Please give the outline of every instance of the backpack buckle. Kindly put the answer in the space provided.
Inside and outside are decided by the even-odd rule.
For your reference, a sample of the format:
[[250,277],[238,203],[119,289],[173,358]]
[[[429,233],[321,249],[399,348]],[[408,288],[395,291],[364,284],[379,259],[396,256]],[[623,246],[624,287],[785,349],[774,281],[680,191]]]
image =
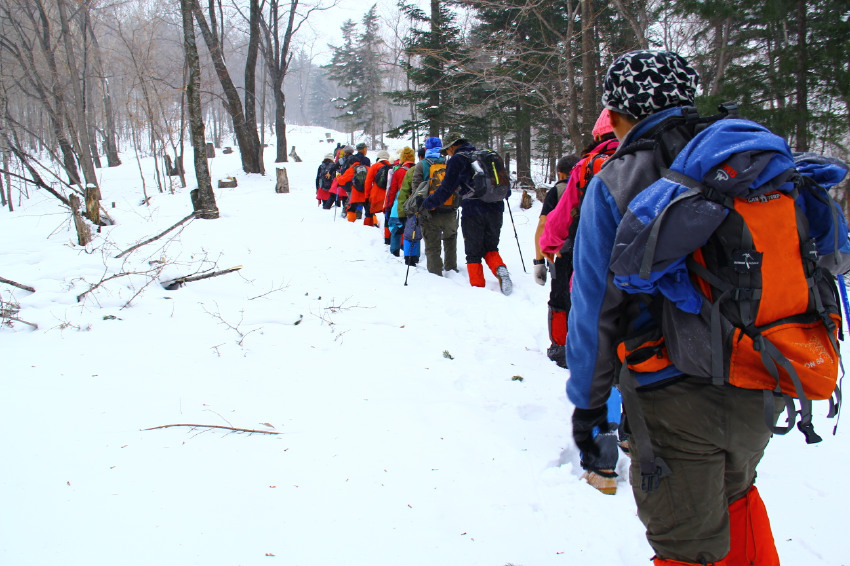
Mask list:
[[672,474],[672,472],[663,459],[657,456],[653,462],[641,461],[640,467],[641,469],[641,490],[645,493],[650,493],[656,490],[660,485],[661,479]]

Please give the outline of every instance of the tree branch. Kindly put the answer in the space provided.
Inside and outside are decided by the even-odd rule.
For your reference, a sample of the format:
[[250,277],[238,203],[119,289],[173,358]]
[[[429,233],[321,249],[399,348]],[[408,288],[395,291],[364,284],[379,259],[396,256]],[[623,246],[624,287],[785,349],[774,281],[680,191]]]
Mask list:
[[197,428],[218,429],[222,429],[237,432],[243,432],[253,434],[260,434],[277,435],[281,434],[280,432],[251,429],[238,428],[234,427],[219,425],[187,424],[169,424],[149,428],[141,429],[142,431],[146,431],[169,428],[176,427],[187,427],[195,429]]
[[193,212],[175,224],[159,234],[127,249],[114,257],[117,259],[139,248],[160,238],[172,230],[191,219],[195,218],[197,216],[197,212]]

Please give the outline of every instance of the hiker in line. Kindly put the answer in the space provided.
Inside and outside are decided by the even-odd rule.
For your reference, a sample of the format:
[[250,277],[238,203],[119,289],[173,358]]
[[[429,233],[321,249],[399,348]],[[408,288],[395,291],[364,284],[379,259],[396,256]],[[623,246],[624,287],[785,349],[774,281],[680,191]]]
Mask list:
[[[452,194],[447,202],[431,211],[422,211],[417,215],[425,244],[425,251],[428,272],[439,276],[443,276],[443,270],[457,272],[457,242],[458,220],[457,210],[460,200],[458,195]],[[429,195],[440,185],[445,173],[445,160],[440,153],[441,141],[439,137],[432,137],[425,140],[425,156],[414,168],[410,182],[403,184],[398,204],[403,207],[410,195],[425,183],[425,189]],[[444,249],[445,263],[441,256]]]
[[[365,180],[364,199],[364,225],[369,226],[379,227],[375,214],[382,211],[381,205],[376,205],[375,202],[383,203],[388,177],[392,167],[389,161],[389,153],[385,150],[381,150],[377,152],[376,163],[370,166]],[[379,177],[383,183],[383,187],[379,186],[375,181],[379,172]],[[373,193],[381,193],[373,195]]]
[[[366,175],[371,164],[370,160],[367,156],[368,148],[365,143],[359,142],[356,147],[357,151],[346,160],[345,169],[340,175],[339,184],[344,188],[348,195],[346,215],[349,222],[355,222],[358,218],[362,217],[365,198],[364,192]],[[350,147],[346,145],[346,149]]]
[[327,204],[331,196],[330,190],[335,174],[335,165],[333,155],[329,153],[324,158],[317,171],[316,182],[316,197],[319,204],[325,209],[330,209],[333,203]]
[[[584,453],[599,451],[593,439],[593,429],[609,429],[606,403],[618,374],[630,428],[631,482],[639,517],[646,527],[647,539],[656,553],[655,566],[710,564],[733,566],[745,564],[779,565],[766,510],[752,482],[772,431],[765,425],[765,397],[763,391],[712,384],[710,380],[690,377],[671,364],[653,372],[642,373],[636,394],[624,389],[623,379],[634,380],[629,369],[620,374],[616,351],[629,326],[636,331],[658,327],[646,304],[616,287],[610,265],[617,229],[632,199],[660,177],[651,143],[655,135],[672,117],[683,116],[682,106],[693,106],[699,78],[696,71],[678,54],[658,51],[634,51],[617,58],[609,69],[604,81],[602,103],[610,112],[611,127],[621,143],[618,151],[588,185],[574,248],[574,270],[567,351],[571,374],[567,382],[567,395],[576,407],[572,417],[574,441]],[[641,453],[648,447],[656,458],[642,476]],[[644,445],[635,430],[635,413],[641,414],[647,437]],[[630,410],[629,394],[634,394],[637,411]],[[742,551],[759,558],[756,562],[745,561]],[[774,396],[776,416],[784,404]],[[709,367],[712,359],[702,360]],[[663,457],[664,467],[656,463]]]
[[[485,281],[482,260],[486,263],[498,280],[502,294],[509,295],[513,287],[508,270],[498,251],[504,211],[504,200],[498,202],[490,203],[475,199],[468,198],[461,201],[461,227],[464,243],[467,267],[470,283],[473,287],[485,287]],[[418,204],[418,208],[431,211],[446,202],[448,198],[462,188],[469,187],[474,173],[471,160],[468,155],[477,150],[466,138],[457,133],[451,133],[443,138],[444,142],[441,148],[441,154],[448,156],[444,180],[435,192]]]
[[[563,355],[563,366],[567,367],[565,347],[558,348],[558,344],[565,344],[568,336],[567,315],[571,306],[570,285],[573,274],[573,245],[578,224],[581,204],[588,184],[604,163],[616,150],[619,144],[611,128],[608,108],[602,110],[592,130],[593,141],[583,150],[581,159],[571,168],[563,194],[554,207],[550,208],[543,225],[539,227],[538,252],[554,265],[549,320],[553,344],[547,352],[551,360],[555,356],[556,363],[560,362],[559,354]],[[619,439],[624,451],[628,449],[625,431],[616,434],[621,420],[621,398],[618,390],[613,388],[607,403],[608,432],[601,432],[598,426],[593,432],[594,440],[600,454],[581,452],[581,466],[585,471],[582,477],[587,483],[603,493],[615,495],[617,488],[617,475],[615,471],[619,455],[617,447]]]
[[567,259],[559,257],[550,258],[548,262],[541,249],[539,240],[548,221],[548,216],[562,199],[570,177],[570,173],[579,159],[573,155],[560,157],[556,165],[557,181],[547,193],[544,199],[534,237],[535,255],[533,262],[533,273],[535,282],[542,286],[546,285],[548,272],[552,273],[548,307],[548,326],[550,345],[547,350],[547,357],[563,368],[567,368],[565,348],[567,331],[567,314],[569,310],[569,281],[572,273],[567,264]]
[[385,222],[389,229],[390,234],[388,243],[390,247],[389,252],[399,258],[402,247],[402,238],[404,227],[404,222],[398,215],[398,196],[404,180],[411,174],[415,158],[413,148],[405,147],[401,150],[399,158],[400,166],[394,173],[390,182],[390,187],[387,191],[384,208]]
[[[410,212],[404,206],[412,192],[413,186],[412,182],[415,171],[415,166],[408,169],[402,180],[394,207],[394,212],[403,226],[402,248],[405,264],[409,266],[415,266],[419,263],[422,235],[418,216]],[[420,151],[418,155],[419,159],[417,165],[422,162],[424,155]]]
[[[346,145],[339,149],[339,155],[336,160],[336,174],[330,190],[336,206],[342,208],[341,216],[345,216],[347,206],[348,193],[340,181],[342,176],[346,171],[349,163],[354,153],[354,147],[350,145]],[[330,206],[333,206],[333,201]]]

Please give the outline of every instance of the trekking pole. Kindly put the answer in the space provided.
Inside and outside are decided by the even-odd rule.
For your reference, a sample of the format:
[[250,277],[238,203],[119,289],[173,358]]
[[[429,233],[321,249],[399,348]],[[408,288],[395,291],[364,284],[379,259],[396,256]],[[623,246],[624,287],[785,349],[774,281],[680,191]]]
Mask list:
[[513,217],[510,204],[507,200],[506,196],[506,203],[509,213],[514,232],[515,238],[517,242],[522,266],[525,274],[527,272],[522,254],[521,247],[518,237]]
[[410,264],[407,265],[406,275],[405,277],[404,286],[408,286],[408,278],[410,266]]

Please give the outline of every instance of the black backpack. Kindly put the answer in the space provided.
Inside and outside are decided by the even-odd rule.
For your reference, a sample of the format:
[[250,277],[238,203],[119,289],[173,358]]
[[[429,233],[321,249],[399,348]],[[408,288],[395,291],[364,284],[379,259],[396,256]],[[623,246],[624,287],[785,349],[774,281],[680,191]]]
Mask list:
[[476,150],[471,152],[459,152],[455,155],[460,155],[468,160],[473,170],[473,175],[470,183],[465,189],[461,189],[460,194],[462,199],[477,199],[487,203],[499,202],[507,197],[510,192],[510,181],[503,160],[496,152],[489,150]]
[[387,189],[389,184],[389,180],[391,177],[392,166],[389,164],[384,164],[381,168],[377,170],[374,178],[374,182],[379,188],[383,189]]

